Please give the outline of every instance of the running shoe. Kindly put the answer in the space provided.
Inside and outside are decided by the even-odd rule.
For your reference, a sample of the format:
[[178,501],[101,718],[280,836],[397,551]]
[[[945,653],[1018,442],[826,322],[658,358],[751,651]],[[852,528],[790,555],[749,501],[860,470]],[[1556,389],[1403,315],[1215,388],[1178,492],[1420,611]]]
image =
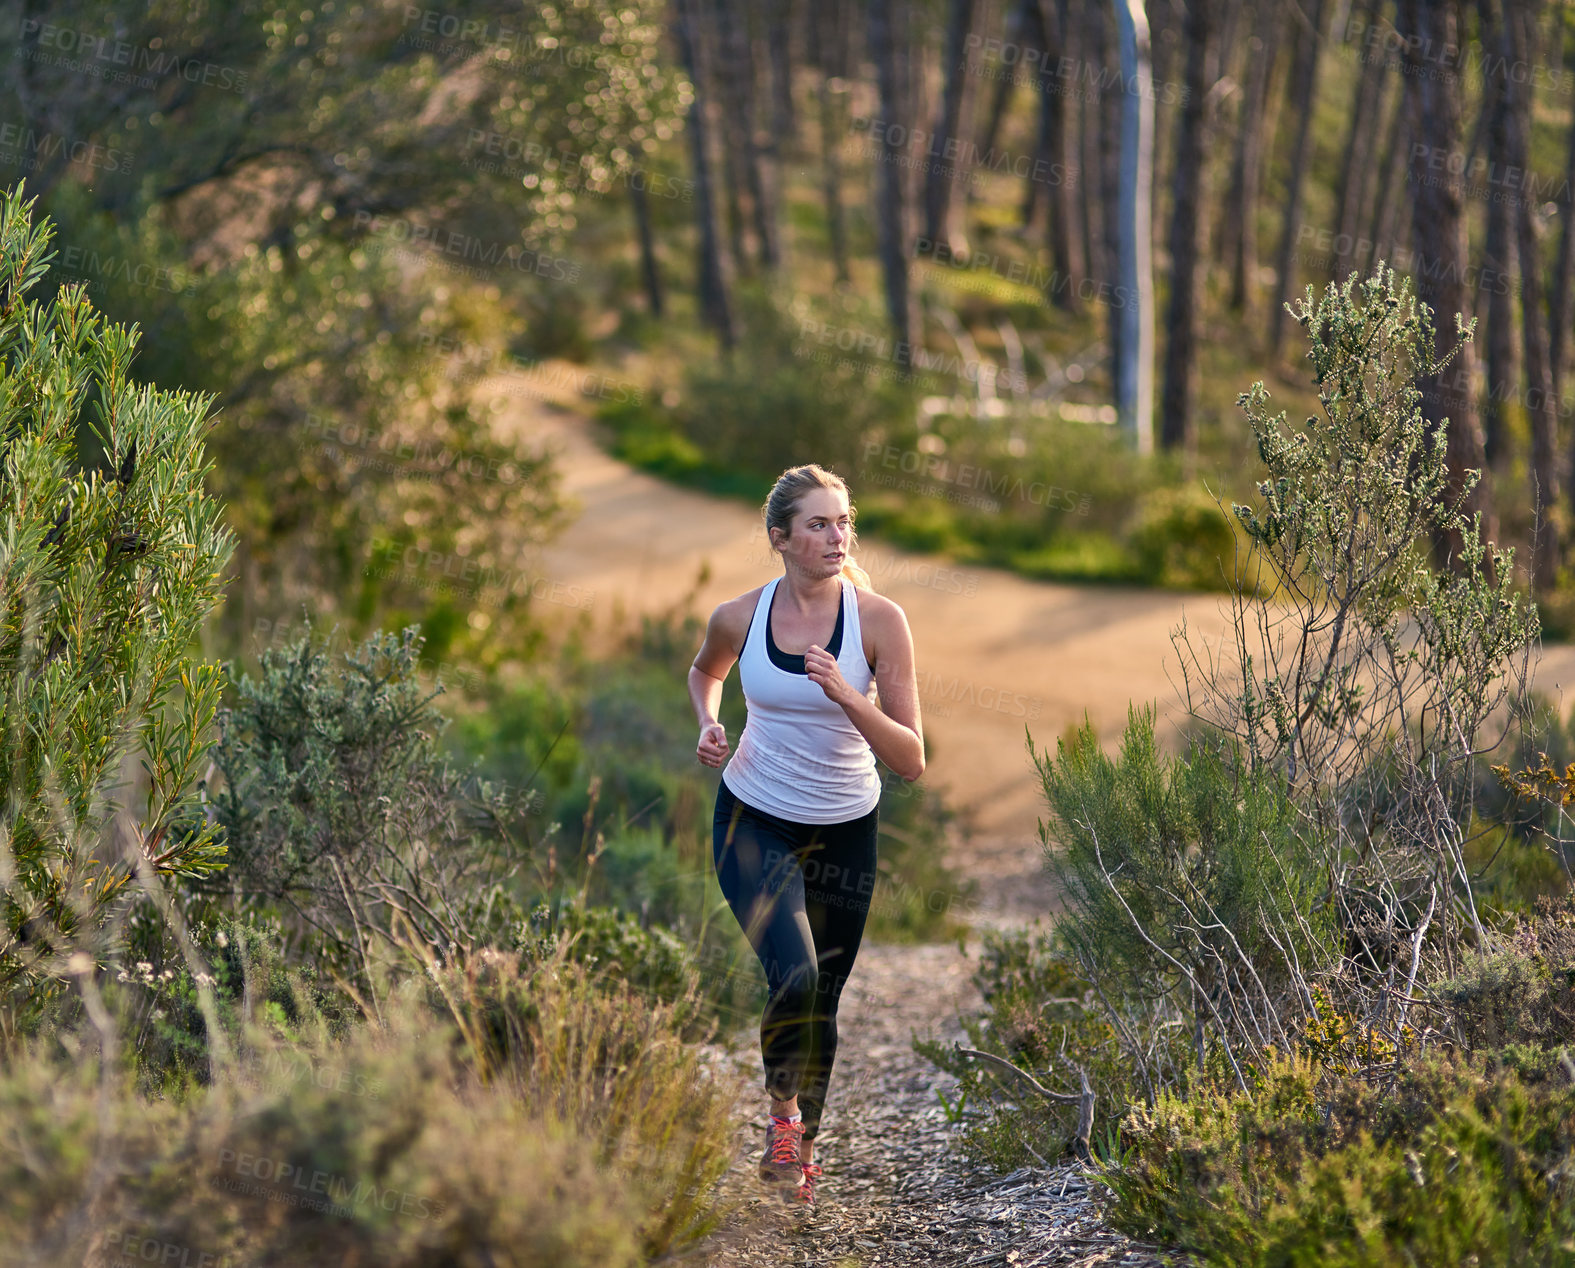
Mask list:
[[819,1164],[807,1163],[802,1166],[803,1181],[798,1191],[798,1196],[801,1202],[811,1205],[814,1201],[814,1182],[822,1175],[822,1170]]
[[759,1166],[759,1174],[762,1180],[772,1183],[794,1185],[802,1184],[802,1166],[799,1149],[804,1129],[802,1121],[791,1121],[773,1116],[769,1116],[765,1151]]

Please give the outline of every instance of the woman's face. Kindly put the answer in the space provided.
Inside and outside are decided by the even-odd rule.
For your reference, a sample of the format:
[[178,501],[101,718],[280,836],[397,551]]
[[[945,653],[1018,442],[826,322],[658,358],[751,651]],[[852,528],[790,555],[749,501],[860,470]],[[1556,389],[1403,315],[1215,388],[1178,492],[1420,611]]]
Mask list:
[[852,534],[852,522],[846,494],[838,489],[813,488],[801,498],[792,520],[792,533],[785,538],[777,531],[773,532],[774,542],[781,549],[787,569],[797,569],[810,579],[836,576],[841,570]]

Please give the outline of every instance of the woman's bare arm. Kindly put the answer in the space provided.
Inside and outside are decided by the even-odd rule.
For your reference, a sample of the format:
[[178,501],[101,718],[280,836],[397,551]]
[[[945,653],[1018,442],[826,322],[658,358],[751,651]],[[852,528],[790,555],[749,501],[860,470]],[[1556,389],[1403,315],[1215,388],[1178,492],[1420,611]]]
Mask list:
[[853,690],[841,674],[835,658],[817,646],[806,651],[806,668],[810,677],[840,706],[870,745],[874,755],[908,782],[918,779],[925,769],[925,762],[912,637],[905,615],[899,606],[881,596],[871,596],[882,601],[860,612],[861,622],[867,622],[876,652],[875,675],[880,705]]
[[739,614],[753,610],[744,603],[753,596],[746,595],[719,605],[709,619],[705,637],[688,673],[688,692],[701,729],[697,750],[698,759],[705,765],[719,768],[726,759],[729,750],[724,727],[718,720],[724,681],[740,654],[747,627],[739,628]]

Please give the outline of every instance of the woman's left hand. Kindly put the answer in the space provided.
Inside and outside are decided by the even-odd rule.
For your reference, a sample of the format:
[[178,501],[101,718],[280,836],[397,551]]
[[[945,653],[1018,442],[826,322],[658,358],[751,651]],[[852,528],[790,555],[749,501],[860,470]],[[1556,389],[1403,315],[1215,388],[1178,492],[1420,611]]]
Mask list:
[[841,674],[837,658],[818,646],[812,645],[805,651],[805,665],[808,678],[821,687],[828,699],[839,705],[844,706],[858,695]]

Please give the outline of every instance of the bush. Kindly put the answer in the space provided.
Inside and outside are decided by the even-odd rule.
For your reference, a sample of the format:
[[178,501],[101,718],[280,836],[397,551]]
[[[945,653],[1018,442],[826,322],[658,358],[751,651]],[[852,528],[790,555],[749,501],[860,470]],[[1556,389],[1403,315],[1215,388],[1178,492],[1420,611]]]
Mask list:
[[[234,546],[216,501],[205,493],[204,443],[211,398],[137,385],[128,372],[140,339],[139,330],[111,324],[93,310],[81,285],[62,289],[48,305],[23,298],[48,272],[52,229],[47,219],[34,227],[20,185],[0,198],[0,499],[6,525],[0,551],[0,795],[5,803],[0,852],[0,986],[48,990],[103,958],[136,888],[159,888],[159,877],[210,875],[224,865],[224,846],[200,809],[198,782],[222,683],[220,666],[191,656],[199,632],[221,597],[219,578]],[[121,768],[138,755],[145,777],[131,780]],[[128,832],[112,835],[117,810]]]
[[1568,1264],[1575,1248],[1575,1094],[1562,1070],[1556,1079],[1527,1080],[1524,1069],[1437,1059],[1404,1065],[1384,1088],[1360,1078],[1342,1078],[1327,1088],[1317,1063],[1285,1056],[1265,1067],[1251,1092],[1198,1088],[1185,1100],[1164,1094],[1152,1108],[1135,1107],[1123,1126],[1128,1157],[1103,1175],[1117,1197],[1108,1218],[1121,1231],[1195,1252],[1207,1263],[1247,1268],[1258,1265]]
[[707,1079],[693,1050],[678,1041],[669,1008],[656,1007],[557,955],[533,967],[494,952],[385,992],[383,1026],[355,1026],[344,1042],[328,1043],[308,1025],[283,1026],[260,1006],[245,1028],[243,1045],[213,1085],[176,1100],[143,1101],[92,1060],[78,1060],[70,1033],[16,1054],[0,1073],[0,1139],[7,1146],[0,1228],[9,1261],[48,1266],[119,1260],[268,1263],[489,1264],[552,1268],[639,1264],[694,1241],[722,1218],[715,1187],[731,1158],[730,1090]]

